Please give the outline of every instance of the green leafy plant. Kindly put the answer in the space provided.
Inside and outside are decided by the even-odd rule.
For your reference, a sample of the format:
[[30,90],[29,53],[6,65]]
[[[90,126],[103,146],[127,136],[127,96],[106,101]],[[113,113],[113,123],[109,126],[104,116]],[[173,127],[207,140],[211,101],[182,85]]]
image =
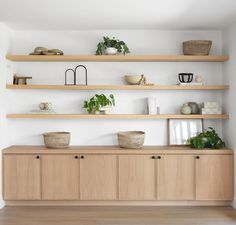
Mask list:
[[128,47],[124,41],[121,41],[115,38],[116,37],[111,38],[107,37],[103,37],[103,41],[99,42],[97,46],[96,55],[103,55],[106,49],[110,47],[116,48],[118,53],[123,53],[124,55],[128,53],[130,53],[130,51]]
[[188,140],[187,142],[192,148],[201,149],[205,148],[218,149],[225,147],[225,142],[223,142],[221,138],[218,135],[215,130],[211,127],[210,126],[207,130],[201,133],[200,133],[196,136],[189,139]]
[[84,105],[83,108],[87,109],[87,111],[89,114],[94,113],[100,109],[101,107],[114,106],[115,106],[115,99],[113,94],[111,94],[107,97],[103,94],[100,95],[96,94],[88,101],[84,101]]

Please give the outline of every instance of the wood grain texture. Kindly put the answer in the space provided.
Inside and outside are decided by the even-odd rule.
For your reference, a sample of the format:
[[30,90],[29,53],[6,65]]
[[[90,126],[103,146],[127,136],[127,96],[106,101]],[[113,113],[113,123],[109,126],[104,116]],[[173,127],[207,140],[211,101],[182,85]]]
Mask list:
[[46,90],[44,89],[51,90],[227,90],[229,89],[229,85],[203,85],[195,86],[197,85],[190,86],[170,85],[118,85],[87,85],[89,86],[83,85],[45,85],[41,84],[35,85],[37,84],[17,85],[13,85],[10,84],[6,85],[7,90],[8,89],[23,90],[30,90],[39,89]]
[[152,155],[140,155],[136,156],[132,155],[126,155],[122,156],[119,156],[119,200],[155,200],[156,196],[156,188],[155,190],[156,184],[155,161],[156,160],[152,159]]
[[75,159],[75,155],[43,155],[42,158],[42,200],[74,200],[79,199],[79,160]]
[[201,158],[196,160],[196,200],[232,200],[234,195],[234,169],[233,156],[227,155],[223,156],[215,155],[207,156],[209,155],[203,155],[199,157]]
[[4,174],[4,200],[39,200],[41,197],[41,188],[40,180],[41,182],[40,165],[40,159],[37,159],[35,155],[5,155],[3,160],[4,160],[3,172]]
[[230,207],[141,207],[97,207],[70,207],[6,207],[0,211],[0,225],[56,225],[54,224],[61,225],[235,225],[236,221],[236,217],[235,210]]
[[231,155],[235,152],[233,150],[225,148],[223,149],[218,149],[214,150],[210,149],[193,149],[188,146],[145,146],[141,149],[124,149],[117,146],[71,146],[65,149],[49,149],[44,146],[31,146],[27,145],[27,146],[21,145],[23,146],[11,146],[7,148],[2,150],[3,154],[44,154],[48,155],[61,154],[94,154],[98,155],[109,154],[114,154],[125,155],[130,154],[134,155],[145,154],[163,154],[168,155],[172,154],[176,155],[180,154],[191,155],[205,155],[203,154],[212,155],[216,155],[214,154],[221,155]]
[[11,61],[28,62],[45,62],[49,61],[54,62],[69,62],[67,61],[74,62],[80,61],[97,62],[224,62],[228,60],[230,58],[227,56],[218,55],[200,56],[178,55],[122,55],[68,55],[57,56],[28,55],[12,55],[8,54],[5,58]]
[[117,197],[117,155],[84,155],[84,159],[80,159],[80,200],[115,200]]
[[6,117],[10,119],[229,119],[229,115],[227,114],[215,114],[207,115],[195,114],[191,115],[173,114],[160,114],[156,115],[140,114],[109,114],[105,115],[89,114],[32,114],[28,113],[26,114],[7,114]]
[[193,200],[173,201],[167,200],[169,201],[155,200],[130,200],[126,201],[108,200],[93,201],[91,200],[87,201],[75,200],[71,201],[65,200],[59,200],[55,201],[51,200],[44,200],[38,201],[34,200],[30,201],[16,201],[12,200],[10,201],[5,201],[7,207],[8,206],[124,206],[177,206],[231,206],[232,201],[228,200],[227,201],[223,200],[203,200],[205,201],[197,200],[199,201]]
[[195,157],[192,155],[161,155],[161,159],[157,159],[157,200],[195,200]]

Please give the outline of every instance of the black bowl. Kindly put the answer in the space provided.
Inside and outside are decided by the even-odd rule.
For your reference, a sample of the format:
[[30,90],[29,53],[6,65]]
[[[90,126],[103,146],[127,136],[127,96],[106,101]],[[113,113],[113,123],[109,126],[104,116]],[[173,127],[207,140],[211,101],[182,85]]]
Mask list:
[[182,83],[189,83],[193,81],[193,73],[179,73],[178,78],[179,76],[179,81]]

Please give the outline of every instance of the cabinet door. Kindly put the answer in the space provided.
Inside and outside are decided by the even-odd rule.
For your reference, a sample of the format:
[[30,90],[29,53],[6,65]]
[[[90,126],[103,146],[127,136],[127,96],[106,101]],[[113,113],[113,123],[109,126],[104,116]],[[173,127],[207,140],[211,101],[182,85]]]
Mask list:
[[84,155],[80,157],[80,200],[115,200],[117,197],[117,156],[113,155]]
[[160,157],[162,158],[157,159],[157,200],[193,200],[195,197],[195,157],[190,155],[164,155]]
[[40,200],[41,196],[40,183],[40,158],[34,155],[4,155],[4,200]]
[[79,160],[73,155],[44,155],[42,158],[42,200],[74,200],[78,199],[79,195]]
[[233,183],[234,179],[233,174],[233,155],[202,155],[196,158],[196,164],[196,200],[233,200]]
[[119,157],[119,200],[155,200],[156,196],[155,183],[156,185],[155,172],[155,159],[152,159],[152,155],[123,155]]

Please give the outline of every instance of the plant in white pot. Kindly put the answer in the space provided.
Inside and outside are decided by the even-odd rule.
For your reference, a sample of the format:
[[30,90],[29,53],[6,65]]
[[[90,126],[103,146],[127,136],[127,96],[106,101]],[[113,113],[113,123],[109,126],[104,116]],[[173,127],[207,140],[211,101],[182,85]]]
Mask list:
[[105,54],[110,55],[116,55],[118,53],[123,53],[124,55],[130,52],[128,47],[124,41],[121,41],[115,38],[116,37],[111,38],[107,37],[103,37],[103,41],[99,42],[97,46],[96,55],[101,55]]
[[102,94],[100,95],[96,94],[88,101],[84,101],[84,105],[83,108],[85,108],[89,114],[98,114],[102,113],[105,114],[109,114],[113,106],[115,106],[115,99],[113,94],[111,94],[107,97],[106,95]]

